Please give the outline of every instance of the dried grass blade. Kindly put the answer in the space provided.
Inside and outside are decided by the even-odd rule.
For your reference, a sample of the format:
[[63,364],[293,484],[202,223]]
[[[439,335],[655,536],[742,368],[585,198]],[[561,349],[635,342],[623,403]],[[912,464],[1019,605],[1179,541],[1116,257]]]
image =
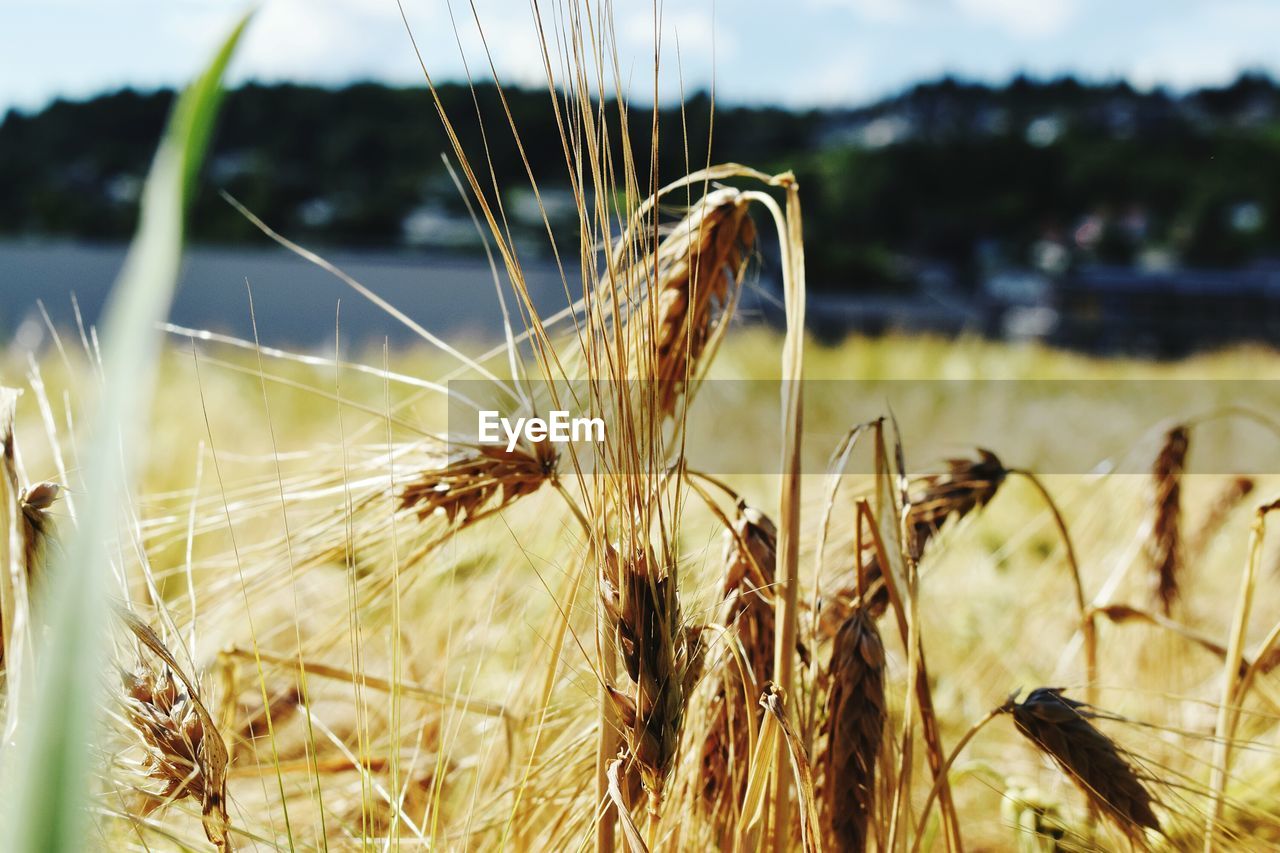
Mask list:
[[631,853],[648,853],[649,849],[639,829],[634,822],[623,792],[621,778],[623,763],[621,759],[616,759],[608,764],[608,792],[618,814],[625,838]]
[[782,736],[781,744],[787,751],[799,796],[802,849],[807,853],[820,850],[821,846],[818,832],[819,822],[812,771],[802,743],[786,718],[782,694],[771,685],[759,702],[766,712],[766,717],[775,721]]
[[1238,600],[1229,637],[1228,649],[1224,665],[1223,691],[1216,724],[1210,787],[1211,802],[1204,833],[1204,853],[1211,853],[1220,824],[1231,759],[1231,745],[1240,712],[1240,668],[1244,658],[1244,649],[1261,560],[1266,517],[1271,512],[1280,510],[1280,499],[1259,507],[1255,512],[1251,528],[1246,563],[1241,580]]

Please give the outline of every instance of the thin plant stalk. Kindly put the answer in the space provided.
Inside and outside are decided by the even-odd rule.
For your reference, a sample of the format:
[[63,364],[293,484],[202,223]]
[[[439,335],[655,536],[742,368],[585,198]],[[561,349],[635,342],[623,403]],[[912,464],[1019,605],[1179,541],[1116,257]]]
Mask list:
[[[878,515],[873,514],[867,501],[860,502],[860,512],[866,513],[892,606],[897,616],[903,644],[908,653],[908,679],[914,690],[930,770],[937,779],[945,756],[933,701],[920,631],[917,588],[918,576],[906,538],[910,534],[903,457],[900,438],[895,439],[895,454],[890,457],[884,440],[884,420],[877,421],[875,451],[877,479],[876,495]],[[899,777],[889,835],[889,846],[893,844],[898,828],[899,807],[905,805],[910,787],[911,706],[908,702],[903,727],[903,771]],[[949,787],[944,784],[942,811],[947,850],[963,851],[963,844],[959,820]],[[892,551],[887,546],[890,540],[895,547]]]
[[[783,582],[775,606],[777,630],[774,651],[774,678],[783,698],[784,714],[793,700],[793,668],[797,629],[801,488],[800,465],[802,426],[802,389],[805,301],[805,279],[799,187],[793,176],[788,173],[771,180],[786,191],[786,213],[782,213],[773,197],[757,192],[747,194],[761,202],[772,215],[778,231],[782,262],[786,326],[782,363],[782,428],[784,439],[778,531],[778,570]],[[787,743],[780,739],[774,759],[772,826],[775,850],[786,849],[790,822],[790,784],[787,773],[790,759]]]
[[943,764],[919,812],[919,823],[917,833],[910,849],[912,853],[917,853],[926,834],[925,827],[933,804],[943,790],[948,786],[949,772],[959,755],[973,739],[987,724],[1000,715],[1008,712],[1009,706],[1008,702],[991,710],[971,726],[957,742]]
[[[940,793],[944,823],[948,829],[947,844],[962,852],[963,846],[958,817],[947,779],[942,771],[943,753],[929,681],[927,665],[917,636],[913,687],[921,718],[921,724],[935,782],[941,785]],[[902,596],[892,571],[885,571],[883,577],[903,643],[911,650],[912,633]],[[858,502],[858,525],[866,524],[874,545],[881,557],[882,565],[888,566],[884,541],[878,529],[874,515],[868,502],[863,499]],[[892,849],[897,827],[897,809],[895,804],[890,830],[888,848]],[[904,796],[905,785],[900,784],[899,795]]]
[[1073,585],[1073,590],[1080,621],[1086,678],[1086,704],[1094,705],[1097,701],[1098,660],[1096,628],[1096,611],[1089,606],[1085,593],[1078,560],[1067,524],[1050,492],[1037,475],[1028,470],[1011,468],[1008,473],[1018,474],[1025,478],[1037,491],[1049,510],[1063,542]]
[[1238,690],[1241,680],[1241,663],[1244,657],[1244,648],[1262,554],[1266,517],[1270,512],[1280,509],[1280,500],[1257,508],[1251,527],[1246,565],[1243,573],[1224,666],[1224,686],[1216,724],[1210,787],[1211,801],[1204,832],[1204,852],[1211,853],[1222,814],[1231,756],[1231,740],[1239,720],[1240,706],[1243,696]]

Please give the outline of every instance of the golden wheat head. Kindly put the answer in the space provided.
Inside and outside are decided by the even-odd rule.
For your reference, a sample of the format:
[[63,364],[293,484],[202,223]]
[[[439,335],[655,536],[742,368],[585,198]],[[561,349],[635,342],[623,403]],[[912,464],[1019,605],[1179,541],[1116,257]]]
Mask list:
[[442,466],[421,472],[400,494],[400,510],[414,510],[420,520],[425,520],[436,514],[443,514],[449,523],[464,526],[506,507],[520,497],[537,491],[549,478],[555,463],[553,456],[531,454],[519,446],[511,451],[495,445],[482,445],[453,454]]

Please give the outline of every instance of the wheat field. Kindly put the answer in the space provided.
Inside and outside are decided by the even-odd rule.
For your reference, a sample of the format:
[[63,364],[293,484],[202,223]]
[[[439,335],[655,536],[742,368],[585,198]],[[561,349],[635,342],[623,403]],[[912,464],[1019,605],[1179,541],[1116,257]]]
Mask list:
[[[440,414],[413,388],[393,388],[376,376],[289,363],[263,366],[251,355],[174,344],[160,368],[164,394],[139,428],[151,437],[127,546],[131,605],[142,613],[166,612],[150,620],[202,697],[229,751],[226,779],[230,838],[237,846],[351,849],[385,843],[462,848],[566,849],[592,846],[602,808],[594,790],[599,672],[590,548],[557,493],[542,489],[473,524],[400,510],[391,483],[411,484],[423,462],[386,444],[388,406],[398,421],[429,423]],[[1182,479],[1180,596],[1164,621],[1150,551],[1157,506],[1154,476],[1060,474],[1044,478],[1068,523],[1087,596],[1117,618],[1099,617],[1096,703],[1102,722],[1148,790],[1161,830],[1139,832],[1138,846],[1175,850],[1198,848],[1209,808],[1216,710],[1254,508],[1274,495],[1276,477],[1255,476],[1246,495],[1231,475],[1191,474]],[[1013,692],[1051,684],[1078,700],[1090,690],[1078,653],[1080,624],[1062,540],[1035,489],[1011,475],[980,509],[941,517],[920,556],[916,614],[943,746],[948,749]],[[992,720],[954,760],[949,777],[966,849],[1120,849],[1132,821],[1099,818],[1094,842],[1085,841],[1089,798],[1017,731],[1012,717]],[[1047,378],[1247,378],[1276,357],[1243,349],[1172,365],[1098,361],[1047,350],[969,341],[893,338],[810,348],[810,374],[913,377],[1020,375]],[[688,702],[660,816],[644,843],[666,850],[729,845],[754,756],[735,751],[719,777],[700,766],[707,732],[760,713],[739,685],[726,690],[723,639],[709,642]],[[868,849],[886,849],[896,779],[903,776],[902,726],[912,694],[903,640],[881,615],[883,716],[873,754],[881,769],[869,791],[829,792],[822,717],[842,678],[836,635],[802,610],[800,635],[807,647],[797,706],[810,718],[814,798],[833,796],[836,811],[868,801]],[[99,794],[112,846],[201,846],[199,788],[176,794],[146,760],[157,749],[128,724],[130,691],[118,688]],[[1261,675],[1243,707],[1218,843],[1226,849],[1258,849],[1279,839],[1270,677]],[[70,358],[47,357],[19,406],[17,438],[25,481],[61,481],[55,449],[75,484],[74,445],[63,428],[91,380],[90,363],[67,342]],[[753,609],[727,586],[722,518],[691,500],[678,517],[681,625],[702,627]],[[849,473],[828,506],[828,477],[805,475],[800,563],[806,596],[812,589],[819,521],[829,513],[822,588],[836,591],[854,582],[856,500],[874,497],[875,474]],[[898,847],[945,849],[937,813],[919,814],[933,780],[917,740]],[[774,366],[782,342],[770,332],[734,328],[717,362],[718,376],[759,377]],[[1270,584],[1280,551],[1265,541],[1245,656],[1263,643],[1280,607]],[[776,517],[776,475],[743,475],[729,483],[745,500]],[[437,352],[390,353],[390,371],[414,377],[444,372]],[[764,625],[738,635],[762,674],[770,670],[772,601]],[[116,667],[164,672],[163,661],[120,636]],[[44,512],[54,532],[68,525],[78,493],[73,484]],[[1038,441],[1029,434],[1023,444],[991,448],[1008,464],[1034,464]],[[816,405],[805,421],[808,435],[840,437],[848,424],[824,422]],[[57,445],[43,427],[36,395],[51,402]],[[642,781],[631,780],[635,822],[645,827]],[[724,439],[750,452],[751,433],[727,429]],[[926,401],[919,412],[896,410],[899,423],[934,415]],[[713,779],[723,803],[708,809],[703,783]],[[1206,426],[1191,446],[1227,439]],[[342,388],[343,405],[307,389]],[[1154,471],[1162,436],[1144,444]],[[844,842],[824,829],[816,840],[838,850]],[[941,459],[926,459],[921,470],[941,471]],[[733,502],[720,500],[720,514],[733,518]]]

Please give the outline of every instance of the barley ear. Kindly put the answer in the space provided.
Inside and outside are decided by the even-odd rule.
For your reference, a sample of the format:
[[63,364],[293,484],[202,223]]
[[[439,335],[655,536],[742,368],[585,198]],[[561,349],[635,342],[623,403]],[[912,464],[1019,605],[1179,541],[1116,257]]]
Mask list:
[[1153,518],[1151,532],[1146,544],[1146,549],[1154,574],[1154,592],[1165,615],[1170,615],[1174,603],[1179,596],[1179,588],[1182,565],[1181,506],[1181,482],[1185,468],[1189,439],[1189,429],[1180,424],[1169,431],[1152,469],[1153,491]]
[[221,850],[231,850],[227,805],[226,778],[229,756],[224,740],[200,695],[199,685],[186,674],[155,632],[131,612],[118,608],[119,615],[138,640],[163,663],[157,670],[142,660],[133,672],[122,674],[126,716],[141,737],[146,751],[144,765],[150,777],[165,784],[162,791],[151,794],[152,801],[143,812],[148,812],[175,799],[191,797],[201,803],[203,825],[207,838]]
[[825,750],[819,760],[821,793],[828,847],[840,851],[861,851],[866,849],[874,805],[876,768],[887,714],[884,689],[884,647],[874,618],[868,610],[860,608],[847,619],[837,633],[828,669],[829,687],[827,706]]
[[[916,563],[923,557],[927,544],[948,520],[959,520],[984,507],[993,499],[1009,473],[998,457],[989,450],[977,448],[975,458],[957,458],[948,460],[944,472],[916,477],[909,486],[907,530],[910,535],[908,550]],[[867,608],[878,618],[888,606],[889,597],[883,578],[883,571],[875,551],[869,545],[870,554],[857,556],[863,563],[863,596]],[[860,606],[858,582],[855,577],[833,594],[821,617],[824,635],[832,635],[854,609]]]
[[1040,688],[1033,691],[1021,703],[1012,703],[1010,710],[1017,730],[1042,752],[1052,759],[1083,793],[1091,805],[1136,844],[1145,845],[1145,829],[1161,831],[1160,823],[1152,808],[1154,801],[1120,747],[1090,722],[1091,711],[1083,704],[1064,697],[1058,689]]
[[746,668],[739,668],[733,652],[727,652],[716,673],[707,726],[702,743],[700,759],[700,799],[713,815],[726,806],[741,802],[747,782],[747,757],[751,753],[748,734],[759,723],[763,712],[756,701],[773,674],[774,619],[773,592],[777,556],[776,529],[767,515],[739,500],[731,530],[725,531],[723,601],[717,621],[741,650]]
[[675,758],[684,712],[685,667],[689,666],[685,635],[681,628],[679,604],[673,575],[657,565],[656,557],[645,547],[636,555],[622,556],[615,547],[607,550],[609,562],[602,579],[603,607],[615,626],[617,643],[630,682],[629,689],[608,686],[621,723],[629,755],[636,765],[648,795],[650,816],[658,815],[666,781]]
[[439,465],[421,472],[399,495],[399,510],[412,510],[422,522],[434,515],[443,515],[450,527],[461,529],[508,506],[519,498],[538,490],[551,477],[556,461],[553,452],[540,450],[536,455],[519,446],[511,451],[492,445],[479,445],[453,454]]
[[725,187],[711,192],[701,199],[644,261],[645,278],[652,290],[648,311],[634,318],[641,350],[648,355],[646,378],[652,380],[658,413],[664,418],[674,416],[679,402],[701,377],[706,359],[725,324],[730,321],[755,237],[755,228],[748,213],[749,201],[742,192]]

